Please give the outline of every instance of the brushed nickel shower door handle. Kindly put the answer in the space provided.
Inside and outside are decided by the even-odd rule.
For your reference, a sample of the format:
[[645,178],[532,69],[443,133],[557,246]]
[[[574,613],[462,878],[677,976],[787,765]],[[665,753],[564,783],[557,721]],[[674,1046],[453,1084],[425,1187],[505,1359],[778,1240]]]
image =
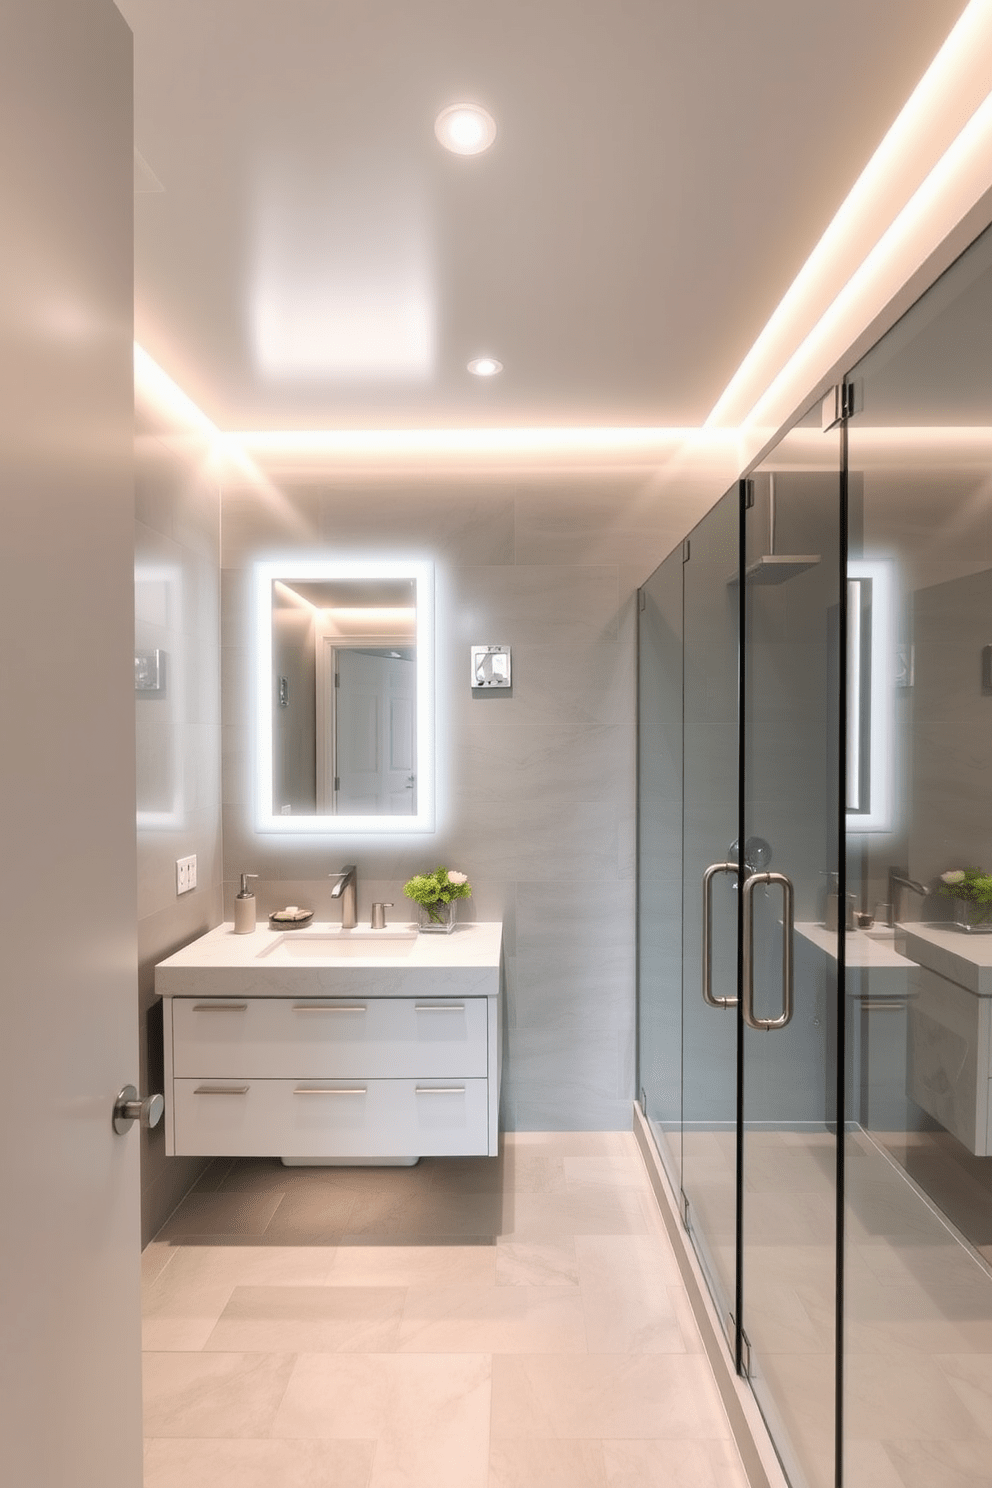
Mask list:
[[714,997],[712,990],[712,882],[715,877],[722,874],[738,875],[738,864],[734,862],[718,862],[707,867],[702,877],[702,993],[705,1004],[717,1008],[737,1007],[738,997]]
[[[794,936],[794,888],[790,878],[776,871],[751,874],[745,881],[742,892],[743,916],[742,958],[743,964],[742,1012],[745,1021],[751,1028],[761,1031],[773,1031],[786,1026],[792,1018],[794,1009],[793,944]],[[783,1011],[777,1018],[761,1018],[754,1013],[754,890],[761,885],[777,885],[782,889],[783,899],[782,993]]]

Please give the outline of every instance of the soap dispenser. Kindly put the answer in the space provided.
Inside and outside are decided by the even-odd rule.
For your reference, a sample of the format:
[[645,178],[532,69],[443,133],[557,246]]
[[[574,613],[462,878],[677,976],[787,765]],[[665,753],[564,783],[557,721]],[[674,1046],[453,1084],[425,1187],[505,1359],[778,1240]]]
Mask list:
[[241,873],[241,888],[235,900],[234,933],[239,934],[250,934],[256,929],[256,899],[249,886],[249,880],[258,878],[258,874]]

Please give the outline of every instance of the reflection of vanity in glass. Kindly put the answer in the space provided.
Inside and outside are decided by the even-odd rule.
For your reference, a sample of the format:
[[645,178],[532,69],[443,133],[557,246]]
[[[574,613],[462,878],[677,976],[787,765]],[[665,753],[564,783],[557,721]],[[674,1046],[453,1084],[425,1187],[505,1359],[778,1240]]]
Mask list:
[[257,821],[261,830],[343,832],[430,830],[433,824],[433,580],[430,564],[411,562],[364,564],[330,559],[292,559],[255,565]]

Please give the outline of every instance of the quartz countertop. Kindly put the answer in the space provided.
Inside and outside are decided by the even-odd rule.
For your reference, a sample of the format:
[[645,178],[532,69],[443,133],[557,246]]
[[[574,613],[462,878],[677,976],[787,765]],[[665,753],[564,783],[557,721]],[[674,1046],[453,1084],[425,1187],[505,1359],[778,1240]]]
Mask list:
[[[402,996],[426,987],[443,996],[449,981],[452,994],[498,995],[502,952],[501,922],[469,922],[458,925],[451,934],[418,934],[416,924],[393,924],[379,933],[359,925],[354,932],[342,931],[337,924],[312,923],[299,930],[272,929],[266,922],[249,934],[235,934],[231,923],[218,926],[157,965],[154,986],[158,996],[292,996],[300,994]],[[296,959],[279,950],[282,941],[325,936],[340,944],[353,937],[355,942],[341,960]],[[389,954],[389,940],[397,941],[396,956]]]
[[[846,936],[846,965],[851,968],[873,970],[907,970],[912,963],[912,959],[895,949],[901,935],[901,927],[896,927],[896,940],[874,938],[860,929],[848,930]],[[837,953],[837,930],[829,930],[821,923],[800,923],[796,922],[795,931],[835,960]]]
[[947,924],[912,923],[902,927],[905,937],[906,954],[919,964],[981,997],[992,997],[992,934],[970,934],[956,930]]

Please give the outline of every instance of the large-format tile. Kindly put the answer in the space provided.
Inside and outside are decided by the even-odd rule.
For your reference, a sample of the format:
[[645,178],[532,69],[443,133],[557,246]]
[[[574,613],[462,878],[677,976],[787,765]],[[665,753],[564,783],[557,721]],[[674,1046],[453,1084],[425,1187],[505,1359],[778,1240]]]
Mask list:
[[602,1443],[595,1440],[544,1439],[540,1440],[493,1439],[490,1450],[489,1488],[608,1488]]
[[497,1356],[493,1361],[492,1431],[494,1437],[527,1438],[561,1437],[581,1439],[591,1437],[728,1438],[729,1429],[710,1368],[702,1355]]
[[490,1360],[475,1354],[439,1355],[304,1355],[299,1358],[272,1429],[274,1436],[338,1439],[374,1438],[378,1441],[370,1484],[377,1488],[486,1488],[491,1384]]
[[619,1157],[573,1157],[564,1159],[564,1169],[568,1190],[595,1189],[602,1190],[632,1188],[644,1190],[650,1187],[643,1164],[636,1154]]
[[365,1244],[354,1239],[337,1247],[326,1280],[329,1285],[360,1287],[428,1287],[445,1283],[454,1286],[485,1286],[495,1284],[498,1248],[492,1244],[460,1245],[456,1244],[412,1245]]
[[504,1286],[543,1286],[578,1285],[579,1277],[575,1238],[572,1234],[525,1239],[499,1237],[495,1245],[496,1265],[496,1284]]
[[148,1437],[252,1437],[268,1435],[285,1391],[294,1363],[293,1355],[194,1353],[145,1353],[144,1358],[144,1425]]
[[638,1190],[603,1191],[595,1188],[561,1194],[519,1194],[514,1196],[511,1226],[503,1232],[516,1238],[577,1235],[645,1234],[647,1225]]
[[282,1201],[283,1195],[280,1191],[231,1193],[194,1190],[183,1202],[159,1232],[158,1239],[172,1242],[196,1235],[242,1235],[262,1236]]
[[607,1440],[602,1443],[607,1488],[748,1488],[748,1481],[738,1453],[731,1440],[686,1441],[657,1439],[636,1440]]
[[698,1344],[694,1326],[687,1339],[683,1329],[687,1310],[681,1304],[685,1294],[671,1249],[652,1236],[577,1236],[575,1242],[589,1352],[602,1354],[685,1353]]
[[375,1442],[255,1439],[235,1440],[203,1439],[163,1439],[148,1441],[144,1461],[144,1488],[367,1488],[375,1449]]
[[567,1353],[586,1352],[586,1334],[582,1300],[575,1286],[498,1286],[484,1287],[446,1285],[408,1289],[396,1347],[401,1353]]
[[987,1441],[963,1440],[909,1440],[886,1441],[883,1449],[897,1471],[902,1488],[989,1488],[992,1483],[992,1469]]
[[209,1349],[228,1353],[242,1351],[297,1353],[344,1352],[386,1352],[396,1346],[405,1296],[404,1288],[324,1286],[320,1287],[280,1286],[248,1287],[236,1287],[204,1346]]

